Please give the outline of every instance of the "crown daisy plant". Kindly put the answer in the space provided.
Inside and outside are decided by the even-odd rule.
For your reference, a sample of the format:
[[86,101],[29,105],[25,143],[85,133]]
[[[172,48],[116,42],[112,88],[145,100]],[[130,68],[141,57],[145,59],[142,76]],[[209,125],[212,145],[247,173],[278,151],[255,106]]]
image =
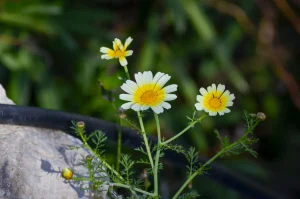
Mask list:
[[[137,150],[147,157],[139,160],[131,160],[130,156],[125,154],[121,158],[121,131],[118,132],[118,146],[117,163],[124,169],[120,171],[118,166],[110,165],[106,162],[101,151],[102,144],[106,139],[105,134],[96,136],[99,140],[95,151],[89,144],[89,139],[95,140],[92,136],[84,136],[84,126],[79,123],[74,128],[77,133],[84,141],[84,146],[91,150],[94,154],[96,158],[89,158],[86,162],[90,171],[94,172],[93,168],[97,158],[101,160],[102,164],[107,168],[110,180],[106,185],[113,187],[125,188],[131,190],[133,198],[160,198],[159,191],[159,170],[164,168],[160,160],[163,155],[165,150],[171,150],[184,155],[189,163],[187,167],[188,171],[185,181],[172,198],[172,199],[185,198],[195,198],[199,195],[193,192],[182,194],[187,186],[189,186],[194,178],[205,173],[212,162],[219,157],[237,154],[242,151],[246,151],[256,157],[257,153],[251,148],[252,144],[258,141],[253,134],[254,128],[267,117],[263,113],[253,114],[245,113],[246,127],[246,133],[234,142],[230,143],[228,138],[223,138],[216,129],[215,132],[216,136],[220,143],[220,151],[218,152],[206,162],[200,164],[197,150],[192,147],[188,150],[180,145],[174,144],[172,142],[202,121],[207,115],[212,116],[218,115],[222,116],[230,111],[229,107],[233,106],[234,95],[225,89],[225,85],[221,84],[213,84],[205,88],[199,88],[200,95],[196,96],[195,110],[192,117],[188,117],[190,121],[186,128],[167,139],[162,137],[160,129],[160,124],[158,115],[171,108],[171,104],[169,102],[174,100],[178,97],[173,93],[179,88],[177,84],[166,85],[172,76],[161,72],[153,73],[151,71],[139,72],[134,75],[134,79],[131,80],[127,68],[128,63],[125,57],[133,55],[133,50],[126,50],[133,39],[129,36],[123,45],[119,39],[114,39],[113,44],[113,50],[102,46],[99,52],[105,53],[100,57],[103,59],[110,59],[117,58],[124,69],[128,78],[120,87],[125,92],[119,95],[119,99],[127,101],[121,105],[122,111],[131,109],[137,112],[140,128],[124,116],[120,117],[120,127],[123,119],[139,131],[144,140],[136,150]],[[151,109],[153,112],[157,131],[157,141],[149,141],[144,125],[142,112]],[[141,179],[133,179],[133,170],[135,163],[140,163],[145,165],[145,171],[152,173],[153,180],[148,180],[147,174],[144,179],[146,188],[142,189],[139,183]],[[70,179],[75,180],[90,180],[96,187],[105,183],[93,177],[95,173],[91,173],[89,178],[78,178],[71,176]],[[202,110],[209,114],[196,115]],[[97,168],[102,168],[102,166],[96,165]],[[153,190],[147,191],[150,186]],[[153,182],[153,187],[148,184]]]

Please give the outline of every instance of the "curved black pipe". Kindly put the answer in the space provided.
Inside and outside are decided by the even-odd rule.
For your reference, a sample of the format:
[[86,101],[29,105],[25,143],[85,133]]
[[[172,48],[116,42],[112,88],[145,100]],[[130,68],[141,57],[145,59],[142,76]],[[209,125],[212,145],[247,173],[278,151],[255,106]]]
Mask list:
[[[95,130],[100,130],[105,133],[109,140],[113,141],[117,141],[118,131],[118,125],[103,120],[81,115],[46,109],[32,107],[28,107],[12,105],[0,104],[0,124],[6,124],[28,126],[61,130],[71,135],[76,136],[70,127],[72,126],[71,121],[82,121],[86,123],[86,132],[91,132]],[[269,188],[258,183],[250,180],[245,177],[232,172],[215,163],[211,165],[211,169],[209,175],[211,177],[217,181],[247,196],[258,199],[288,199],[288,197],[274,191]],[[122,128],[122,144],[129,147],[134,148],[139,147],[142,140],[138,133],[131,129],[127,128]],[[176,165],[185,166],[186,161],[184,157],[171,152],[165,154],[165,159]],[[201,161],[205,163],[206,158],[201,157]],[[154,144],[156,141],[154,138],[150,137]]]

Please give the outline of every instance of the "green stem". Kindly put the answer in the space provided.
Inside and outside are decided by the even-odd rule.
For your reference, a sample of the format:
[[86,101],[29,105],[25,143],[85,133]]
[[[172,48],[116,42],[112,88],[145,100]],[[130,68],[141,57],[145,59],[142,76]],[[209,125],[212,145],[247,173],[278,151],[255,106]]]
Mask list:
[[78,177],[74,177],[73,179],[72,177],[72,180],[79,181],[91,181],[91,178]]
[[87,142],[86,138],[83,134],[83,132],[80,132],[80,135],[83,142],[86,147],[101,161],[104,166],[115,174],[119,179],[123,181],[124,180],[122,176],[114,169],[104,160],[103,159],[102,157],[98,155],[98,153],[91,148]]
[[167,144],[171,142],[179,137],[192,127],[193,127],[196,123],[201,122],[202,119],[206,117],[206,115],[204,115],[202,116],[196,120],[195,120],[192,122],[184,129],[173,137],[163,142],[160,143],[163,145]]
[[130,77],[127,66],[124,66],[124,70],[128,79],[130,79]]
[[154,166],[152,157],[148,141],[144,126],[143,122],[142,117],[139,111],[137,113],[140,125],[142,132],[140,133],[142,133],[145,145],[148,156],[151,166],[151,167],[153,170]]
[[[153,198],[154,194],[143,190],[138,188],[133,188],[134,191],[147,195],[152,196]],[[111,183],[112,186],[120,187],[129,189],[133,189],[132,188],[131,186],[119,183]]]
[[118,135],[118,142],[117,157],[117,165],[116,170],[119,172],[120,167],[121,153],[122,137],[122,118],[119,118],[119,122]]
[[154,178],[154,195],[157,196],[158,196],[158,169],[160,153],[161,138],[160,125],[158,116],[154,111],[154,116],[156,123],[157,132],[157,136],[158,140],[156,153],[155,160],[155,164],[153,172]]
[[227,152],[229,150],[230,150],[235,147],[239,144],[240,144],[240,141],[244,139],[244,138],[248,136],[248,134],[252,133],[254,128],[256,127],[259,122],[259,121],[253,126],[254,127],[249,130],[239,139],[235,142],[228,146],[224,148],[215,155],[196,171],[190,176],[177,192],[172,199],[177,199],[178,197],[188,184],[200,173],[210,164],[216,159],[220,156]]

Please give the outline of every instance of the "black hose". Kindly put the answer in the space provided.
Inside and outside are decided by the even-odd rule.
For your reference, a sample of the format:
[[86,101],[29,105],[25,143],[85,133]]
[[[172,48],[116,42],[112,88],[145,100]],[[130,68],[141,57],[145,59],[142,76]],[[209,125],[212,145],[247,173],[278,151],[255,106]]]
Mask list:
[[[77,114],[68,113],[59,111],[32,107],[28,107],[12,105],[0,104],[0,123],[5,124],[27,126],[61,130],[71,135],[76,136],[71,128],[72,124],[71,121],[82,121],[86,123],[86,132],[92,132],[95,130],[100,130],[104,132],[110,141],[117,141],[118,133],[118,125],[103,120]],[[259,199],[287,199],[289,198],[257,182],[252,181],[217,164],[213,163],[208,177],[211,177],[217,181],[249,197]],[[129,128],[122,127],[122,145],[133,148],[139,147],[142,140],[140,135],[135,131]],[[170,152],[165,155],[165,159],[175,165],[185,166],[186,161],[184,157],[172,152]],[[204,163],[207,159],[202,157],[199,159]],[[149,137],[155,144],[156,139]]]

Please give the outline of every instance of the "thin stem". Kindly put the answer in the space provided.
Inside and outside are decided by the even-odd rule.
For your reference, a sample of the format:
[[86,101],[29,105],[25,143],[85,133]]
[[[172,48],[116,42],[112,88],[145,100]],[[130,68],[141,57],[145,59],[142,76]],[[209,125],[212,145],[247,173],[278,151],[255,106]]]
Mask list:
[[84,136],[82,131],[81,130],[80,135],[82,140],[85,146],[100,160],[101,160],[102,164],[108,169],[114,173],[120,180],[124,180],[122,176],[114,169],[104,160],[103,159],[97,152],[92,149],[94,148],[91,148],[87,142],[86,137]]
[[[132,189],[132,187],[129,185],[127,185],[119,183],[111,183],[112,186],[120,187],[130,189]],[[143,190],[138,188],[133,188],[133,189],[134,191],[139,192],[146,195],[153,196],[154,196],[154,194]]]
[[120,166],[121,154],[122,138],[122,119],[120,116],[119,121],[118,136],[118,142],[117,157],[117,165],[116,169],[119,173]]
[[154,167],[153,161],[152,157],[148,141],[145,130],[143,122],[142,117],[139,111],[137,113],[140,125],[142,132],[141,132],[143,136],[144,141],[148,156],[151,166],[152,170]]
[[171,142],[179,137],[192,127],[193,127],[196,123],[201,122],[202,119],[206,117],[206,115],[204,115],[202,116],[196,120],[195,120],[192,122],[184,129],[173,137],[163,142],[160,143],[163,145],[167,144]]
[[177,199],[178,197],[188,184],[200,173],[210,164],[216,159],[220,156],[227,152],[229,150],[230,150],[235,147],[239,144],[240,144],[240,141],[244,139],[244,138],[248,136],[248,134],[252,133],[254,128],[255,128],[259,122],[258,120],[253,127],[253,128],[249,129],[244,135],[235,142],[228,146],[224,148],[215,155],[202,166],[190,176],[177,192],[172,199]]
[[127,64],[125,67],[124,65],[124,70],[128,79],[130,79],[130,75],[128,71]]
[[76,177],[72,178],[72,180],[79,181],[89,181],[93,180],[90,178],[79,177]]
[[156,123],[157,132],[157,136],[158,140],[156,153],[155,160],[155,164],[153,172],[154,176],[154,195],[158,196],[158,169],[160,153],[161,138],[160,125],[158,116],[154,111],[154,116]]

